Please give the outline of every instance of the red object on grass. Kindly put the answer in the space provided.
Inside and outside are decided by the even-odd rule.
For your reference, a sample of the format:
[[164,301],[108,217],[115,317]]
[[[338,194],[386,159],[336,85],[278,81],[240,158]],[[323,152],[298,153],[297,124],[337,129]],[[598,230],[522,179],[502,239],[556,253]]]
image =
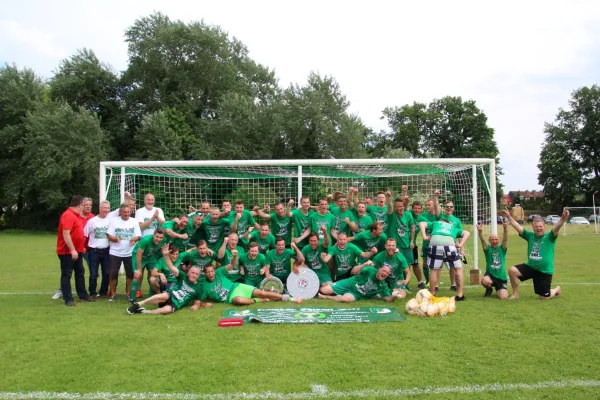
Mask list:
[[221,327],[233,327],[242,326],[243,324],[243,318],[223,318],[219,321],[218,326]]

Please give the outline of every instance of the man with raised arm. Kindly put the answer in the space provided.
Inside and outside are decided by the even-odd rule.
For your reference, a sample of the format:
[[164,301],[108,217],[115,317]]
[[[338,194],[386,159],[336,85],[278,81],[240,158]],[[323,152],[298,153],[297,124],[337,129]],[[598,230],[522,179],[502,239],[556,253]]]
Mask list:
[[143,236],[152,235],[155,229],[162,225],[165,221],[163,210],[160,208],[154,207],[155,199],[154,195],[151,193],[147,193],[144,198],[144,207],[141,208],[135,211],[135,218],[138,222]]
[[[436,216],[439,219],[445,219],[449,221],[453,226],[460,230],[464,229],[462,223],[458,218],[454,216],[455,207],[453,201],[447,200],[444,205],[444,210],[442,213],[437,207],[436,210],[437,213]],[[450,273],[451,286],[450,289],[457,292],[456,270],[451,268]],[[461,260],[464,255],[464,248],[461,248],[460,250]]]
[[209,248],[205,240],[199,240],[197,243],[196,250],[187,251],[182,258],[182,262],[188,263],[192,266],[197,266],[201,269],[199,281],[202,283],[204,279],[203,273],[205,265],[210,264],[214,261],[213,257],[215,253]]
[[348,207],[348,201],[345,195],[342,194],[338,196],[337,207],[333,208],[331,211],[335,218],[335,223],[334,228],[332,234],[335,240],[337,240],[337,235],[340,233],[344,233],[347,235],[349,235],[356,230],[355,218],[353,213]]
[[174,275],[168,266],[165,257],[168,257],[174,267],[181,270],[183,259],[186,253],[184,252],[180,253],[179,247],[171,243],[168,247],[169,252],[167,256],[162,256],[156,265],[150,272],[150,279],[149,279],[151,287],[161,289],[159,290],[154,289],[157,294],[171,288],[177,283],[177,276]]
[[249,228],[243,237],[243,241],[247,243],[255,242],[258,246],[259,251],[261,254],[265,254],[271,249],[275,249],[275,236],[270,233],[269,223],[264,222],[260,224],[260,229],[257,231],[252,227]]
[[190,238],[190,234],[193,229],[189,224],[189,218],[187,214],[182,214],[176,219],[171,220],[165,222],[162,226],[163,230],[164,230],[169,242],[178,246],[180,252],[184,252],[188,246]]
[[[173,287],[140,302],[131,300],[126,312],[131,315],[140,313],[149,314],[168,314],[173,313],[181,309],[193,301],[193,305],[189,308],[194,311],[201,307],[210,307],[212,303],[204,303],[200,300],[203,293],[203,285],[199,282],[200,270],[198,266],[192,266],[189,270],[187,274],[174,266],[172,260],[169,256],[169,245],[164,245],[161,249],[162,254],[167,266],[173,275],[177,278],[177,282]],[[152,310],[146,310],[144,306],[148,304],[158,304],[160,308]]]
[[[141,297],[140,289],[144,273],[144,269],[148,269],[148,280],[150,284],[150,272],[156,265],[161,255],[161,248],[164,244],[168,244],[168,238],[165,237],[165,231],[160,227],[153,232],[153,234],[142,237],[137,243],[133,249],[132,254],[133,256],[132,260],[133,278],[131,290],[131,299],[135,299],[137,297]],[[160,292],[154,286],[153,290],[156,292]]]
[[301,236],[308,230],[309,226],[309,219],[311,215],[316,211],[311,210],[310,199],[308,196],[302,196],[300,200],[301,203],[301,207],[296,209],[291,210],[293,223],[294,235],[294,241],[301,250],[307,245],[308,241],[306,237],[300,239]]
[[291,263],[291,258],[298,260],[303,260],[302,253],[294,242],[291,243],[291,249],[286,248],[284,239],[281,237],[277,237],[276,242],[275,249],[267,251],[266,260],[267,263],[265,274],[267,278],[273,276],[279,279],[285,285],[288,277],[292,270]]
[[[363,251],[371,251],[374,247],[379,252],[383,251],[385,247],[387,236],[383,231],[383,225],[379,222],[373,222],[367,231],[365,231],[358,233],[354,236],[348,238],[348,242],[351,242]],[[367,260],[365,259],[359,259],[359,264]]]
[[[462,266],[462,261],[459,249],[463,247],[470,236],[469,231],[459,229],[443,217],[440,221],[432,222],[420,222],[420,227],[423,239],[429,241],[428,260],[428,265],[430,269],[430,280],[432,291],[437,295],[437,287],[443,263],[450,269],[457,269],[456,275],[457,289],[456,301],[466,300],[463,291]],[[426,234],[427,229],[431,229],[431,235]],[[457,244],[457,237],[461,237]]]
[[[321,286],[332,283],[332,280],[328,263],[322,261],[321,254],[328,252],[329,242],[329,236],[324,233],[324,239],[320,242],[319,236],[316,232],[311,232],[308,237],[308,245],[302,249],[302,253],[305,265],[316,273],[319,279],[319,282]],[[322,231],[326,229],[325,227],[321,227]]]
[[402,298],[406,297],[407,286],[411,278],[411,273],[409,265],[403,255],[397,252],[396,241],[392,238],[388,238],[385,243],[385,251],[378,253],[373,259],[374,266],[378,269],[384,266],[388,266],[391,271],[386,281],[392,291],[397,291],[398,297]]
[[[429,223],[430,222],[434,222],[438,220],[436,211],[439,207],[438,202],[439,191],[437,189],[434,193],[433,198],[429,199],[425,202],[426,211],[421,213],[417,218],[416,223],[420,225],[421,222]],[[430,272],[427,260],[427,255],[429,247],[429,242],[423,238],[421,252],[423,271],[425,282],[419,282],[419,289],[424,289],[429,282]],[[426,234],[431,236],[431,230],[427,229]],[[430,290],[433,292],[437,290],[437,287]],[[418,258],[414,260],[418,263]]]
[[[250,211],[245,209],[245,206],[243,200],[237,200],[234,205],[234,209],[230,212],[228,217],[231,222],[237,221],[237,228],[235,232],[232,229],[232,232],[237,233],[238,237],[242,236],[247,232],[250,227],[257,229],[259,228],[259,224],[255,220]],[[244,243],[240,243],[243,248]]]
[[368,231],[373,222],[374,222],[372,218],[368,215],[367,210],[367,204],[361,201],[356,203],[355,213],[356,212],[355,218],[356,224],[356,230],[353,232],[354,234],[366,231]]
[[[373,248],[367,252],[362,251],[358,247],[351,243],[348,243],[348,239],[345,233],[340,233],[338,236],[338,240],[335,246],[330,246],[327,253],[323,252],[321,256],[322,261],[326,263],[333,259],[333,262],[335,270],[335,281],[342,280],[348,278],[352,275],[358,273],[362,267],[370,262],[369,260],[373,255],[377,253],[377,249]],[[357,266],[357,256],[366,261]]]
[[[300,240],[306,239],[311,232],[315,232],[319,236],[319,240],[323,240],[325,235],[327,235],[330,244],[332,241],[332,236],[335,225],[335,218],[331,212],[329,212],[327,199],[323,198],[319,200],[319,205],[317,211],[310,215],[309,220],[309,226],[300,237]],[[325,227],[324,231],[321,227]]]
[[[259,287],[262,281],[265,277],[267,261],[265,255],[260,253],[258,243],[254,242],[250,242],[248,246],[248,252],[244,254],[239,254],[238,257],[240,266],[239,269],[245,284],[255,287]],[[234,265],[233,269],[235,269]]]
[[569,209],[564,208],[560,219],[549,232],[545,232],[544,221],[541,219],[534,219],[533,224],[533,232],[525,229],[513,219],[506,207],[502,214],[525,241],[526,240],[528,244],[528,259],[525,263],[513,266],[508,271],[513,293],[510,299],[519,299],[519,281],[524,281],[533,278],[534,293],[540,296],[541,300],[548,300],[560,294],[560,285],[551,290],[552,279],[554,271],[554,254],[555,246],[559,231],[570,215]]
[[236,305],[248,305],[263,301],[288,301],[296,303],[302,303],[302,297],[294,298],[288,295],[282,295],[275,292],[270,292],[258,289],[253,286],[242,283],[235,283],[228,279],[227,270],[234,268],[234,264],[238,263],[238,254],[234,249],[232,263],[216,270],[212,264],[206,265],[204,269],[206,280],[204,284],[203,293],[204,298],[217,302],[229,303]]
[[508,225],[505,221],[503,224],[503,237],[501,246],[498,234],[490,234],[488,245],[483,233],[483,224],[479,223],[477,226],[478,234],[486,261],[486,271],[481,283],[485,289],[484,297],[490,297],[495,288],[498,299],[508,299],[507,279],[508,280],[505,263],[507,250],[508,236]]
[[387,201],[386,199],[388,195],[391,197],[391,192],[388,188],[387,192],[379,191],[376,196],[377,200],[377,205],[367,205],[367,211],[373,220],[382,223],[384,231],[387,231],[387,226],[388,220],[387,216],[388,210]]
[[221,211],[214,207],[211,211],[210,218],[201,220],[201,228],[204,232],[205,239],[209,249],[215,253],[217,253],[223,241],[224,237],[228,235],[227,230],[235,231],[237,228],[237,221],[234,219],[233,224],[226,218],[221,218]]
[[269,220],[271,233],[276,237],[282,237],[285,241],[286,247],[289,247],[292,240],[292,217],[291,208],[294,203],[294,199],[290,199],[285,207],[282,202],[276,203],[274,207],[275,212],[266,214],[265,211],[270,211],[270,206],[266,203],[264,210],[260,210],[258,207],[254,207],[254,210],[260,218]]
[[206,201],[202,201],[201,204],[200,209],[196,210],[193,206],[190,205],[188,217],[191,219],[192,218],[196,215],[200,215],[204,218],[210,217],[210,202]]
[[388,222],[387,237],[395,239],[399,252],[402,254],[409,264],[414,264],[413,252],[415,233],[415,222],[410,213],[405,211],[405,200],[402,198],[395,199],[392,207],[392,198],[391,191],[388,190],[388,206],[387,210]]
[[[230,233],[230,235],[224,239],[223,243],[219,250],[217,254],[217,267],[224,266],[230,264],[233,258],[232,250],[237,250],[239,259],[247,252],[240,246],[238,246],[239,238],[236,233]],[[243,281],[243,277],[240,272],[239,265],[239,266],[228,271],[228,277],[231,281],[235,282],[239,282]]]
[[370,260],[358,269],[358,273],[349,278],[338,281],[330,285],[322,286],[319,291],[318,298],[334,300],[340,302],[353,302],[358,300],[367,299],[374,297],[381,297],[387,302],[392,302],[396,300],[397,296],[392,295],[386,281],[390,274],[391,270],[389,266],[384,265],[377,269],[372,267],[373,263]]

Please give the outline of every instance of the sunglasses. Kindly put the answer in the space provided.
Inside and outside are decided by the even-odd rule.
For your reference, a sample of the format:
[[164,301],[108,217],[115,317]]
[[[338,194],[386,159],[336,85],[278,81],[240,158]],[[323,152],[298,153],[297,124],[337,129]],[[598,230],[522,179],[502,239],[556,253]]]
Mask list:
[[454,208],[454,206],[445,206],[445,208]]

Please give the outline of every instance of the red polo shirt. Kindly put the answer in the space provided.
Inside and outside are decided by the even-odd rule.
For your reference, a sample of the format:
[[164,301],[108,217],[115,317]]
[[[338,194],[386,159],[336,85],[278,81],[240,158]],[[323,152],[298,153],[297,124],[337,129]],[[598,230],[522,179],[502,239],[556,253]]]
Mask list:
[[80,215],[71,208],[68,208],[61,216],[58,227],[57,248],[57,254],[62,255],[70,254],[70,251],[65,242],[63,236],[63,230],[69,230],[70,232],[72,242],[77,252],[80,253],[84,252],[84,234],[83,230],[84,222]]
[[[82,226],[84,229],[89,220],[93,218],[95,216],[94,214],[90,212],[85,218],[83,215],[80,215],[80,219],[81,218],[83,222]],[[84,239],[84,247],[86,250],[89,246],[88,245],[89,239],[90,238],[86,237]]]

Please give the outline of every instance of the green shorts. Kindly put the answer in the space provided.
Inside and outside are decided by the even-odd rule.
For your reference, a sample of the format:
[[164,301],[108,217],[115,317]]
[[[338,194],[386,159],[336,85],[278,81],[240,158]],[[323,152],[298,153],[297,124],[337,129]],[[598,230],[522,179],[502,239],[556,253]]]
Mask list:
[[332,278],[329,271],[330,270],[313,270],[317,276],[318,276],[320,285],[321,285],[327,282],[332,282]]
[[428,254],[429,243],[428,241],[424,241],[422,242],[421,251],[421,257],[425,259],[427,258]]
[[247,285],[251,286],[255,288],[258,288],[264,278],[260,276],[258,277],[244,277],[244,284]]
[[253,297],[252,295],[254,290],[255,290],[255,287],[246,284],[240,283],[242,284],[238,284],[236,288],[232,291],[228,299],[228,302],[231,303],[233,299],[233,298],[238,297],[249,299]]
[[[145,259],[142,259],[142,268],[146,268],[149,271],[153,269],[159,261],[153,256]],[[137,261],[137,257],[133,256],[132,259],[132,268],[133,272],[138,270]]]
[[411,248],[399,248],[399,253],[403,255],[407,261],[408,264],[410,265],[414,264],[414,260],[413,251]]
[[[344,279],[331,284],[331,287],[335,294],[340,295],[341,295],[355,291],[353,290],[354,288],[352,282],[348,279]],[[359,297],[355,296],[355,300]]]

